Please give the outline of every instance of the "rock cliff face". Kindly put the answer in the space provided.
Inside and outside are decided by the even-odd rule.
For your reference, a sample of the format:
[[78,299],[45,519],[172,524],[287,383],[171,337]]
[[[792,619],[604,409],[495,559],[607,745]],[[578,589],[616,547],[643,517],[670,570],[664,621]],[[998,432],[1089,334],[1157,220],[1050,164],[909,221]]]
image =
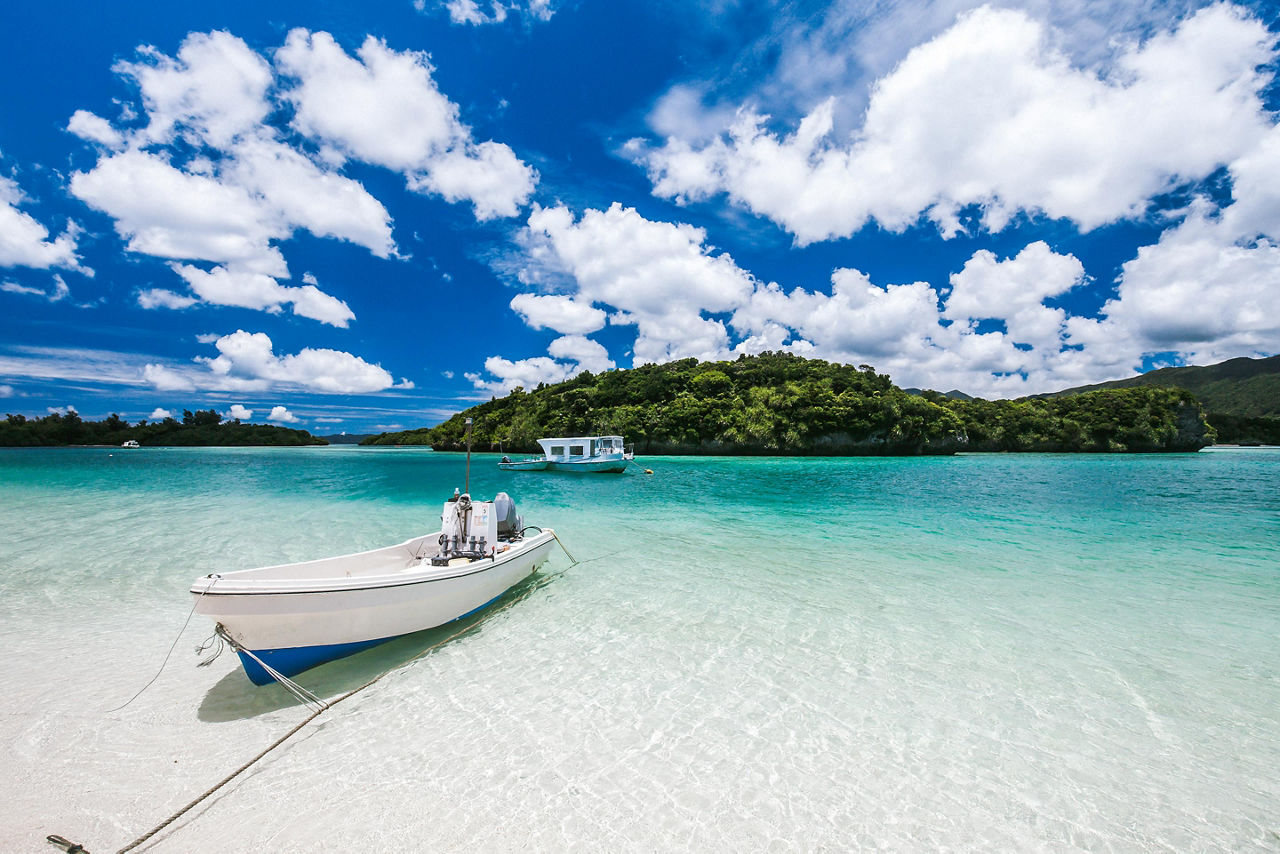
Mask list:
[[1195,403],[1188,402],[1178,405],[1176,412],[1177,435],[1175,439],[1162,447],[1151,449],[1157,451],[1196,451],[1214,443],[1215,438],[1213,430],[1206,421],[1201,406]]

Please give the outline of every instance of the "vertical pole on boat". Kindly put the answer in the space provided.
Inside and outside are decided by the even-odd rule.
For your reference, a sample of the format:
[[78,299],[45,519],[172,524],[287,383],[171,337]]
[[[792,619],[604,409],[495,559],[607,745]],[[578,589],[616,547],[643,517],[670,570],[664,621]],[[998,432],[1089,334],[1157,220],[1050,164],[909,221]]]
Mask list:
[[469,417],[465,420],[466,428],[466,434],[467,452],[465,476],[464,488],[464,492],[469,494],[469,474],[471,454],[471,434],[473,419]]

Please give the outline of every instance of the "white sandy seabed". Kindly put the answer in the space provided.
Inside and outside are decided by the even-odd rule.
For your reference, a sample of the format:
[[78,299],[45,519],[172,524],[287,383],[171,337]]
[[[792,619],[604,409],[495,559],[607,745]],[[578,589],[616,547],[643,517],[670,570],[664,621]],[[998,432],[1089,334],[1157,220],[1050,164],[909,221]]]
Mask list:
[[[866,522],[874,531],[808,524],[801,509],[761,505],[708,517],[659,504],[569,513],[554,495],[540,495],[522,510],[562,519],[555,526],[583,564],[332,710],[148,843],[149,851],[1096,851],[1280,850],[1280,679],[1275,586],[1175,572],[1159,584],[1141,571],[1106,573],[1105,566],[1151,559],[1153,543],[1119,544],[1085,568],[1071,551],[1092,535],[1087,527],[1047,537],[1043,521],[996,520],[964,542],[939,510],[946,546],[923,516]],[[123,710],[113,711],[153,676],[187,614],[189,581],[237,556],[246,566],[396,542],[415,532],[419,509],[365,499],[341,505],[264,494],[155,500],[33,490],[20,501],[0,503],[3,578],[0,739],[8,758],[0,786],[0,850],[49,851],[44,835],[58,833],[99,854],[129,844],[309,715],[279,687],[253,688],[230,653],[203,669],[192,651],[211,627],[195,617],[156,682]],[[300,677],[313,691],[331,698],[412,657],[443,636],[429,633],[400,640]],[[1206,559],[1185,543],[1160,559],[1183,567]],[[779,527],[809,535],[779,540]]]

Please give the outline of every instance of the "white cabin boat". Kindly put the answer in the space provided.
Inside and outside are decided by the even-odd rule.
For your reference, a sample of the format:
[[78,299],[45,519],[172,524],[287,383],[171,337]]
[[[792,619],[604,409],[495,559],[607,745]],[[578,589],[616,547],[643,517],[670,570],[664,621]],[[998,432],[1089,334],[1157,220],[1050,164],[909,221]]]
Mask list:
[[483,609],[537,570],[548,559],[555,532],[524,526],[510,497],[500,492],[492,502],[472,502],[465,493],[444,504],[441,530],[394,545],[360,553],[284,565],[207,575],[195,581],[190,591],[197,596],[195,610],[215,620],[235,644],[247,677],[259,686],[275,680],[272,670],[289,677],[316,665],[355,653],[396,637],[445,624]]
[[121,447],[126,449],[135,448],[140,448],[140,444],[135,440],[130,439],[122,443]]
[[546,438],[538,440],[544,452],[540,457],[512,460],[504,455],[498,466],[503,471],[540,471],[544,470],[617,473],[624,472],[634,457],[633,451],[626,449],[622,436],[594,436],[588,437]]
[[589,436],[587,437],[545,438],[537,440],[543,450],[548,470],[561,471],[604,472],[617,473],[624,472],[634,457],[634,453],[626,448],[622,436]]

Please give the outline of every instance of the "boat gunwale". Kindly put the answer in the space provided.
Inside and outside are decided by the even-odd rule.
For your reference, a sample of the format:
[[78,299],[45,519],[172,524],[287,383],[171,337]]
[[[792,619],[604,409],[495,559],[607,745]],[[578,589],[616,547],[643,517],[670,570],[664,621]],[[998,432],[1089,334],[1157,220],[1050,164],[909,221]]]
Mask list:
[[[329,558],[234,571],[224,574],[214,573],[198,578],[188,592],[203,597],[281,595],[320,595],[395,588],[456,579],[485,572],[514,560],[550,542],[555,537],[554,530],[547,528],[541,533],[525,540],[523,545],[491,557],[478,558],[461,567],[439,567],[429,564],[406,568],[392,573],[355,577],[348,576],[336,577],[317,576],[287,579],[233,579],[237,574],[271,569],[302,566],[311,563],[360,556],[400,547],[430,536],[416,537],[397,545]],[[452,568],[462,571],[449,573],[441,572]]]

